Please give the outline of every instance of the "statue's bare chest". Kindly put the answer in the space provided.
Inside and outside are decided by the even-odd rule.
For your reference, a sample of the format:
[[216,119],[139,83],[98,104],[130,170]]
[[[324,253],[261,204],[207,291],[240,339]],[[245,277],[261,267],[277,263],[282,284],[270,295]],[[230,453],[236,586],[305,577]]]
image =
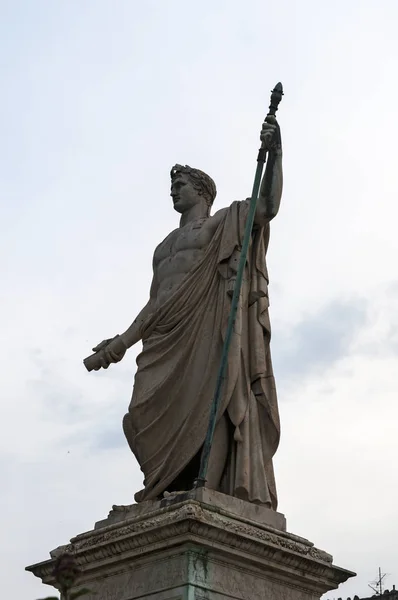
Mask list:
[[210,241],[212,236],[211,228],[206,226],[207,219],[201,219],[175,230],[168,235],[165,239],[157,248],[154,255],[154,263],[158,266],[165,260],[169,261],[175,257],[177,259],[180,253],[188,255],[193,251],[200,251],[205,249]]

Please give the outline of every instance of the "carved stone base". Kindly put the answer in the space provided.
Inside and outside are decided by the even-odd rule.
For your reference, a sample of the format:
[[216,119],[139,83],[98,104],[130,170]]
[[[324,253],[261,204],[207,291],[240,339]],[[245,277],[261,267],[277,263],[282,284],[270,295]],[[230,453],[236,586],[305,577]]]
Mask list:
[[45,583],[55,585],[52,573],[56,557],[65,552],[73,553],[82,572],[73,591],[85,586],[94,592],[84,597],[88,600],[224,600],[232,599],[247,600],[315,600],[324,593],[335,588],[355,574],[333,565],[331,556],[315,547],[306,539],[287,533],[285,519],[280,513],[202,488],[157,502],[150,502],[124,507],[114,507],[107,519],[97,523],[94,530],[77,536],[68,545],[60,547],[50,553],[51,559],[26,568]]

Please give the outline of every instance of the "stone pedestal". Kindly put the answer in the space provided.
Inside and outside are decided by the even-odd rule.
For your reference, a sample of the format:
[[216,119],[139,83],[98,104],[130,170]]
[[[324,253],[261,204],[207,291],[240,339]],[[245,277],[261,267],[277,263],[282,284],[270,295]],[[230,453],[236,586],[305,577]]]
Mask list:
[[335,588],[354,574],[332,564],[332,557],[305,539],[286,532],[285,518],[280,513],[202,488],[157,502],[147,502],[126,507],[114,507],[107,519],[97,523],[93,530],[73,538],[70,544],[58,548],[50,553],[51,559],[26,568],[51,586],[55,584],[52,572],[56,557],[65,552],[73,553],[82,572],[73,591],[85,586],[94,592],[83,597],[87,600],[233,600],[316,600],[324,593]]

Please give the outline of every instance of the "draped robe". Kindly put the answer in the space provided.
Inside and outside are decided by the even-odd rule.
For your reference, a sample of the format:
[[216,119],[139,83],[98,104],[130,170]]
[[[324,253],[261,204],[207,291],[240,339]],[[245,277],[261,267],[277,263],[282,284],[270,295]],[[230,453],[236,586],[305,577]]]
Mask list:
[[[157,498],[198,453],[204,443],[231,303],[231,290],[234,284],[249,206],[248,201],[234,203],[227,209],[202,258],[185,277],[176,291],[147,319],[142,329],[143,350],[138,357],[133,394],[124,425],[126,436],[144,474],[144,488],[134,496],[137,502]],[[276,509],[277,501],[272,459],[279,442],[280,428],[276,392],[270,353],[270,325],[268,311],[268,277],[266,265],[266,254],[269,237],[269,225],[253,230],[244,275],[238,311],[229,352],[227,369],[218,416],[227,415],[232,425],[231,441],[221,491],[252,502],[264,504]]]

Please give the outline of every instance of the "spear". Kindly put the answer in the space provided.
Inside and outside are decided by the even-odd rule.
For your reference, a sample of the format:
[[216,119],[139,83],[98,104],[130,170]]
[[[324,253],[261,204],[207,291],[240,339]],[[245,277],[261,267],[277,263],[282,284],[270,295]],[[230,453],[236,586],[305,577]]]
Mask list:
[[[229,350],[238,307],[242,282],[254,220],[261,181],[263,170],[267,155],[267,151],[262,143],[258,153],[257,164],[249,207],[249,211],[246,224],[236,279],[232,299],[226,334],[223,346],[219,371],[217,377],[215,391],[212,402],[207,432],[201,455],[201,460],[198,478],[195,481],[194,488],[205,487],[209,458],[216,424],[216,420],[220,403],[226,373]],[[279,82],[271,92],[271,99],[267,117],[275,115],[283,95],[283,85]]]

